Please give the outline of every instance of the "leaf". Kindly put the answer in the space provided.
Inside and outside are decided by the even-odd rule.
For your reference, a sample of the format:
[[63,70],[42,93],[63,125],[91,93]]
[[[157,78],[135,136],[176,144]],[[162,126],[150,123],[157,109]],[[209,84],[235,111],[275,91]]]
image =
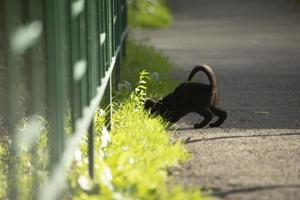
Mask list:
[[140,88],[144,90],[148,89],[147,88],[146,86],[141,85],[140,84],[138,88]]
[[143,80],[141,80],[140,79],[139,84],[146,84],[147,82]]

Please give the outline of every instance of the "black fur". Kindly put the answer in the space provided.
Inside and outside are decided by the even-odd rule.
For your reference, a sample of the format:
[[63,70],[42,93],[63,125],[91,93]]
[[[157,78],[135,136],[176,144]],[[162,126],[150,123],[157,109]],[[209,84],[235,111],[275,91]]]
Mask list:
[[[223,110],[217,107],[218,101],[217,91],[216,84],[215,76],[213,72],[209,66],[204,65],[202,66],[196,66],[192,71],[189,76],[188,81],[181,84],[171,93],[162,99],[157,101],[150,99],[146,99],[144,106],[146,110],[150,110],[151,114],[158,114],[166,120],[171,123],[177,122],[180,118],[189,113],[194,112],[204,117],[203,121],[198,124],[194,124],[194,128],[201,128],[207,125],[212,119],[214,115],[218,116],[218,120],[215,122],[208,125],[211,127],[216,127],[221,125],[225,120],[228,114]],[[197,82],[190,82],[191,78],[199,71],[203,71],[208,77],[210,81],[210,85]]]

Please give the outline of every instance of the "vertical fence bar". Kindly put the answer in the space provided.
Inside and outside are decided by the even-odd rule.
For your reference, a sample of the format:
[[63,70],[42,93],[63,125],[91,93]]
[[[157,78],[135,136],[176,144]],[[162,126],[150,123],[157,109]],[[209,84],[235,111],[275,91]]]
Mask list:
[[101,71],[100,66],[101,64],[100,57],[101,59],[100,54],[100,27],[99,20],[99,0],[95,0],[94,5],[94,12],[95,12],[94,16],[95,34],[96,32],[95,37],[96,57],[96,64],[95,69],[96,67],[96,73],[95,77],[96,79],[94,85],[95,83],[95,88],[97,88],[97,86],[101,84],[100,79],[101,81]]
[[90,101],[91,100],[95,94],[96,90],[95,82],[96,76],[95,78],[96,72],[96,64],[97,59],[96,48],[96,43],[95,39],[96,39],[95,18],[95,14],[94,10],[95,4],[95,0],[90,0],[88,1],[87,2],[87,10],[86,14],[87,32],[87,54],[88,62],[87,60],[88,66],[88,89],[89,93],[88,97]]
[[[86,5],[87,5],[86,19],[87,23],[87,41],[88,47],[87,51],[88,61],[88,74],[89,90],[88,88],[89,94],[89,100],[90,100],[94,97],[96,93],[97,73],[97,41],[96,12],[95,7],[96,9],[96,1],[94,0],[89,0]],[[90,126],[88,136],[88,150],[89,170],[89,174],[93,179],[94,171],[94,165],[93,167],[94,159],[94,144],[93,137],[94,131],[93,122]]]
[[72,26],[71,9],[71,0],[60,0],[61,8],[60,12],[63,19],[60,23],[62,42],[61,46],[63,54],[62,65],[63,76],[62,79],[62,86],[64,94],[65,99],[61,99],[65,103],[64,112],[64,119],[63,123],[65,134],[69,134],[73,133],[74,129],[74,117],[75,113],[74,106],[73,90],[74,86],[73,82],[74,78],[73,73],[73,62],[72,57],[73,59],[72,50],[72,34],[71,30]]
[[101,84],[101,80],[104,76],[105,74],[104,65],[105,67],[104,52],[103,46],[105,38],[105,34],[103,26],[104,24],[103,17],[104,19],[103,12],[103,0],[97,0],[98,8],[97,17],[99,32],[99,39],[98,43],[99,47],[99,66],[100,72],[99,85]]
[[106,0],[101,0],[101,5],[102,5],[101,9],[102,23],[102,43],[103,61],[103,65],[102,70],[104,75],[109,63],[107,47],[108,42],[107,44],[108,37],[107,24],[108,23],[107,18],[106,12],[107,6]]
[[[108,37],[108,47],[109,63],[113,62],[112,61],[112,57],[114,56],[114,49],[113,42],[114,44],[113,33],[113,29],[114,25],[113,21],[113,2],[112,0],[108,0],[108,10],[107,14],[108,18],[107,17],[108,24],[107,22],[108,28],[107,27]],[[109,78],[109,83],[107,89],[107,97],[106,97],[109,107],[109,111],[107,121],[109,131],[112,127],[112,96],[111,98],[112,92],[112,77]],[[110,67],[109,65],[108,67]]]
[[112,103],[112,77],[110,77],[106,88],[105,95],[105,104],[108,105],[108,112],[106,118],[106,126],[108,130],[111,130],[112,128],[112,110],[113,112]]
[[17,120],[18,104],[17,99],[19,98],[18,83],[20,79],[19,66],[19,58],[16,57],[16,52],[13,51],[12,44],[12,36],[16,30],[17,27],[21,25],[20,18],[19,20],[18,13],[19,13],[17,8],[18,0],[5,0],[6,12],[6,39],[7,43],[6,46],[7,50],[6,59],[8,70],[8,110],[9,114],[8,121],[8,128],[10,135],[11,143],[10,147],[9,168],[9,173],[7,181],[9,190],[8,195],[9,199],[13,199],[14,200],[19,198],[19,192],[17,184],[18,184],[17,175],[17,169],[16,148],[15,144],[16,130],[16,126],[18,119]]
[[79,37],[80,43],[79,41],[80,51],[80,59],[84,61],[86,66],[86,69],[84,74],[80,82],[81,90],[81,104],[82,102],[81,108],[88,105],[88,81],[88,69],[87,62],[88,64],[87,51],[87,45],[86,41],[87,33],[87,26],[85,16],[86,16],[87,8],[87,2],[88,1],[84,0],[84,8],[79,16]]
[[[121,22],[122,20],[121,24],[122,22],[122,29],[121,27],[122,33],[121,32],[122,36],[125,30],[126,32],[127,26],[127,5],[126,1],[128,0],[121,0],[122,2],[122,7],[121,9],[122,13],[122,17]],[[124,39],[123,37],[124,42],[123,40],[122,51],[122,56],[125,57],[126,55],[126,43],[127,45],[126,40],[127,36],[126,35]]]
[[115,47],[116,41],[116,36],[115,31],[116,23],[115,8],[115,0],[111,0],[110,2],[111,2],[110,10],[111,14],[112,25],[111,27],[112,43],[112,56],[116,55],[115,54],[116,46]]
[[110,17],[109,21],[110,27],[109,25],[110,39],[110,57],[112,58],[114,55],[115,48],[114,45],[115,38],[114,37],[114,0],[110,0],[109,3],[109,19]]
[[111,26],[112,26],[111,19],[111,0],[105,0],[106,5],[105,8],[106,26],[106,34],[107,36],[106,45],[107,63],[106,70],[108,69],[110,64],[112,60],[112,43]]
[[93,121],[92,121],[89,128],[88,135],[88,166],[89,176],[92,178],[94,178],[94,125]]
[[100,0],[96,0],[96,15],[97,33],[97,56],[98,60],[97,69],[97,85],[101,85],[101,78],[103,77],[102,62],[103,61],[102,54],[101,36],[102,31],[101,22],[101,5]]
[[[45,66],[42,60],[44,57],[44,47],[42,42],[38,42],[34,47],[29,50],[29,56],[31,68],[31,86],[32,102],[32,106],[31,115],[40,116],[45,117],[45,84],[46,86],[45,77]],[[42,29],[43,27],[43,2],[41,1],[36,2],[35,0],[28,0],[28,7],[29,19],[30,23],[34,23]],[[34,142],[31,148],[31,160],[32,164],[36,170],[33,171],[33,182],[31,186],[31,198],[36,200],[37,196],[39,182],[38,171],[39,169],[37,157],[39,156],[37,152],[38,150],[37,144],[38,143]]]
[[[121,7],[120,0],[116,0],[116,20],[115,24],[116,30],[115,28],[116,36],[116,46],[117,48],[120,44],[121,40]],[[121,57],[119,56],[118,55],[116,59],[115,74],[115,86],[117,90],[118,88],[117,86],[120,80],[120,69]]]
[[[109,57],[110,59],[109,58],[110,64],[113,60],[112,59],[115,54],[115,36],[114,31],[115,25],[114,20],[115,22],[114,15],[114,0],[109,0],[108,3],[108,14],[107,12],[108,20],[108,33],[109,39],[108,37],[109,46],[108,44]],[[112,104],[112,79],[113,73],[112,75],[109,79],[109,82],[107,88],[107,97],[106,97],[109,108],[109,112],[107,118],[108,129],[111,130],[112,128],[112,109],[113,111]]]
[[120,72],[121,62],[121,58],[119,55],[116,59],[115,70],[115,88],[118,89],[118,84],[120,81]]
[[[32,114],[35,114],[43,116],[45,113],[45,87],[44,89],[45,81],[44,82],[45,74],[45,67],[42,60],[44,57],[44,53],[43,55],[44,49],[43,44],[40,39],[39,41],[34,47],[29,50],[30,56],[30,61],[32,77],[31,83],[32,93]],[[43,29],[43,2],[41,1],[32,0],[28,0],[29,19],[30,23],[34,23],[39,26]]]
[[62,50],[61,46],[62,42],[60,29],[61,11],[59,0],[45,0],[46,16],[46,29],[47,35],[46,39],[47,55],[48,92],[48,121],[50,125],[49,138],[49,155],[50,169],[53,170],[54,166],[59,160],[64,144],[64,128],[63,124],[64,110],[64,102],[62,86],[63,73],[62,72],[63,64],[62,59],[64,59]]
[[[79,17],[81,14],[82,10],[77,10],[78,5],[83,7],[80,9],[84,9],[84,4],[78,4],[78,0],[71,0],[69,5],[71,10],[70,15],[71,20],[70,25],[70,39],[71,67],[71,72],[72,78],[71,76],[72,92],[72,107],[73,111],[72,115],[73,127],[74,129],[74,124],[75,120],[82,116],[82,103],[81,84],[80,86],[81,81],[86,69],[86,61],[80,57],[80,24]],[[82,69],[83,73],[80,77],[80,74],[75,74],[75,71],[80,71]]]

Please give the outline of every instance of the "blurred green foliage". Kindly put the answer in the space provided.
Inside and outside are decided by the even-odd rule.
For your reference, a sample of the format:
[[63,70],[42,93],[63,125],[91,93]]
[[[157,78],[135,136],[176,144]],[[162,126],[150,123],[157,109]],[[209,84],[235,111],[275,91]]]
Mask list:
[[[150,73],[149,77],[151,81],[149,81],[147,90],[149,96],[163,96],[171,92],[177,84],[176,80],[172,79],[170,76],[170,74],[175,67],[176,67],[174,63],[169,60],[163,53],[147,44],[147,41],[139,42],[132,39],[128,39],[126,49],[126,56],[121,66],[121,82],[122,98],[129,95],[132,89],[133,88],[137,87],[139,74],[141,71],[146,70]],[[119,98],[118,95],[115,97]]]
[[167,27],[170,25],[172,21],[172,17],[170,12],[167,6],[166,0],[128,0],[128,17],[129,25],[134,26],[146,27],[151,28],[160,28]]
[[[31,193],[39,188],[34,188],[33,180],[34,182],[34,176],[36,176],[37,185],[38,187],[42,185],[46,179],[48,174],[48,159],[47,136],[47,128],[41,131],[39,140],[34,144],[36,150],[33,154],[33,149],[25,147],[23,148],[19,148],[16,155],[14,159],[15,161],[14,165],[16,165],[16,172],[15,176],[17,177],[15,184],[18,185],[19,191],[19,195],[24,199],[33,199],[35,194]],[[8,137],[8,136],[0,138],[0,199],[7,199],[8,191],[9,169],[8,165],[10,157],[9,151],[11,142]],[[22,123],[18,128],[20,130],[18,134],[24,134],[29,127],[27,125],[27,119],[24,119]],[[22,138],[22,135],[17,136]]]
[[7,183],[8,168],[9,154],[8,149],[9,143],[8,145],[8,140],[6,137],[4,138],[1,137],[0,140],[0,199],[4,199],[6,197],[7,193],[8,186]]

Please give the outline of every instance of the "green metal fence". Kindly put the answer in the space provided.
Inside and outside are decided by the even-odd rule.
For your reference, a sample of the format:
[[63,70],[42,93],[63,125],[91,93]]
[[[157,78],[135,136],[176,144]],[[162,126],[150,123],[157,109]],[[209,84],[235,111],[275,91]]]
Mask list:
[[[6,61],[8,72],[8,91],[9,133],[12,139],[11,158],[17,153],[18,141],[26,140],[33,150],[31,154],[35,155],[35,141],[39,136],[39,126],[40,122],[38,116],[45,116],[49,125],[49,151],[50,175],[45,186],[38,195],[34,195],[34,198],[45,199],[58,199],[60,194],[63,189],[66,173],[71,164],[74,150],[80,142],[84,134],[88,133],[89,165],[89,173],[92,178],[94,173],[93,166],[93,119],[95,112],[103,97],[111,104],[112,81],[118,81],[120,74],[120,60],[123,49],[123,43],[127,33],[126,15],[126,0],[120,0],[5,0],[6,34]],[[11,199],[22,199],[18,194],[18,187],[14,184],[17,177],[15,176],[16,164],[15,159],[10,159],[9,195]],[[20,138],[16,125],[20,119],[25,116],[29,118],[28,122],[31,132],[24,138]],[[30,76],[26,80],[25,92],[30,95],[25,103],[19,100],[24,95],[24,91],[19,86],[25,71]],[[71,127],[71,134],[66,138],[66,126]],[[28,109],[23,116],[19,114],[25,105]]]

